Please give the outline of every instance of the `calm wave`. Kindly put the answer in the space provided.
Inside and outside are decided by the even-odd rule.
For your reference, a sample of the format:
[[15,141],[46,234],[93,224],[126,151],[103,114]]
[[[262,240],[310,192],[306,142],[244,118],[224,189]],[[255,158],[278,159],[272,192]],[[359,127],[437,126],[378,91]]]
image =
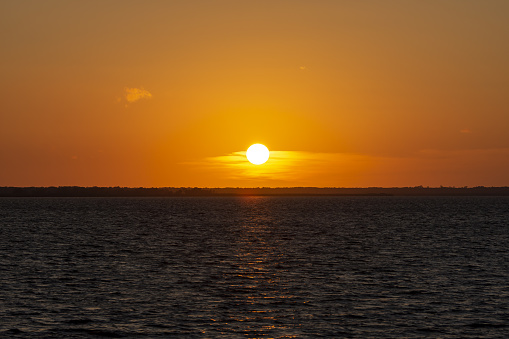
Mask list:
[[0,198],[0,335],[4,337],[151,337],[222,338],[393,337],[505,337],[509,331],[509,197],[406,198],[388,197],[225,197],[219,198]]

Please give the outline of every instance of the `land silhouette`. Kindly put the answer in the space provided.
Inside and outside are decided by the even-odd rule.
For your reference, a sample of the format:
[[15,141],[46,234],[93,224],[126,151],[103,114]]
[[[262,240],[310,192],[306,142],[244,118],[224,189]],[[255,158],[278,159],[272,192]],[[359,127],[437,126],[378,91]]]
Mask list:
[[327,187],[283,187],[273,188],[265,187],[243,188],[235,187],[213,188],[187,187],[96,187],[64,186],[53,186],[51,187],[0,187],[0,197],[184,197],[207,196],[509,196],[509,187],[487,187],[483,186],[469,187],[425,187],[421,186],[409,187],[377,187],[355,188]]

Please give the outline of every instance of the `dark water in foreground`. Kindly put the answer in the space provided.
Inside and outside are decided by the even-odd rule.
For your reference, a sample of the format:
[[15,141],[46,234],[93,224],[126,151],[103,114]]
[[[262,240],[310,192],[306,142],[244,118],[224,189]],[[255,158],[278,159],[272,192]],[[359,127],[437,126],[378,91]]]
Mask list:
[[386,197],[246,197],[242,198],[45,198],[0,199],[0,337],[129,337],[244,338],[371,337],[506,337],[509,333],[509,197],[406,198]]

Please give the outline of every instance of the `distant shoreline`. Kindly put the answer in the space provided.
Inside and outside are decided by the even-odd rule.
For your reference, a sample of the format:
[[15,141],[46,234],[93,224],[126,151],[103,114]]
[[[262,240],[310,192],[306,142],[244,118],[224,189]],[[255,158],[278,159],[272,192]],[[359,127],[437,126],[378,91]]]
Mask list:
[[161,187],[157,188],[131,187],[94,187],[60,186],[58,187],[0,187],[0,197],[196,197],[215,196],[219,197],[244,196],[509,196],[509,187],[486,187],[482,186],[472,187],[393,187],[389,188],[379,187],[357,188],[313,187],[291,187],[269,188],[265,187],[249,188],[209,188],[187,187]]

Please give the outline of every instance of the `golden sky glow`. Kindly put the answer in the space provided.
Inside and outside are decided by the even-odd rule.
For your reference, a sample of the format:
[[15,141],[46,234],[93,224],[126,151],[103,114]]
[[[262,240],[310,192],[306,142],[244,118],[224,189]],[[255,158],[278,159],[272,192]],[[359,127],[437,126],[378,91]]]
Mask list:
[[[320,1],[232,1],[26,1],[0,1],[0,75],[0,186],[80,185],[85,186],[342,186],[447,186],[509,186],[509,62],[509,0],[363,1],[324,0]],[[256,166],[246,161],[245,151],[252,143],[263,143],[272,151],[268,163]]]

